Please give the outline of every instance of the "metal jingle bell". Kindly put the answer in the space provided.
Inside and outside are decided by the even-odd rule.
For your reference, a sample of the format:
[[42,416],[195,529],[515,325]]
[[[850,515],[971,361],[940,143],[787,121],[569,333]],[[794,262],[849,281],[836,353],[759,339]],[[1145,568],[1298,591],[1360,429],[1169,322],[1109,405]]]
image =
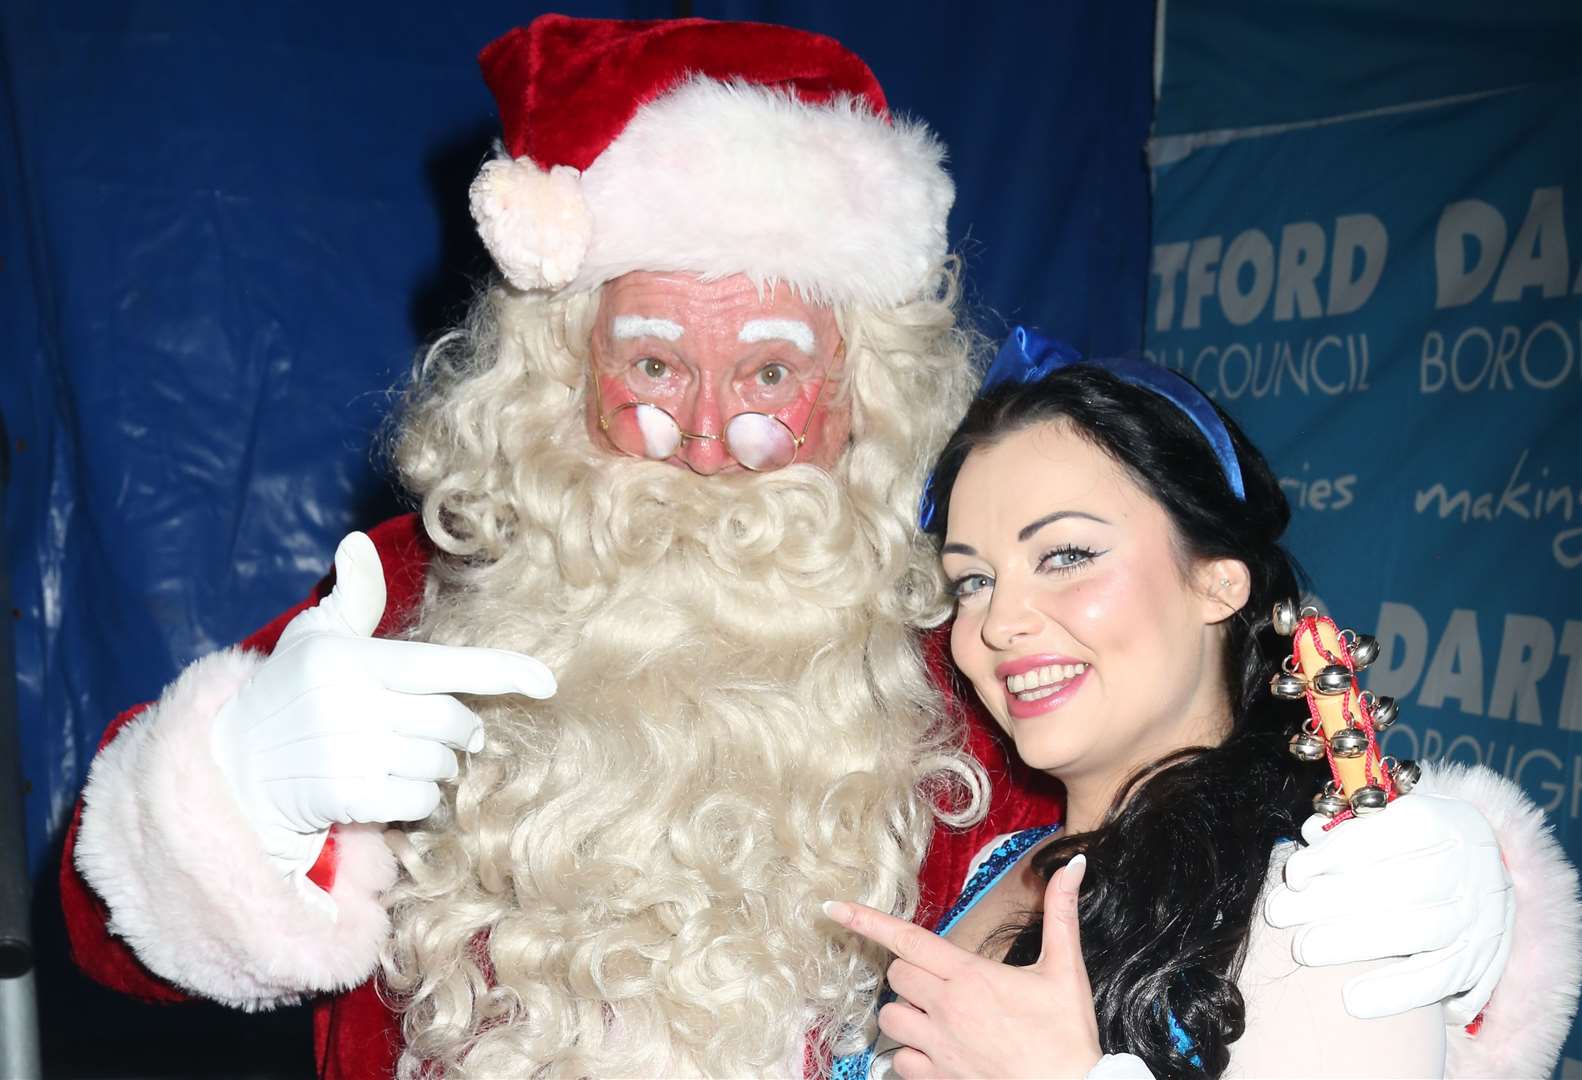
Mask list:
[[1293,735],[1289,741],[1288,746],[1289,751],[1296,759],[1309,763],[1323,760],[1325,756],[1325,744],[1321,737],[1304,731]]
[[1350,649],[1355,670],[1361,670],[1367,668],[1377,660],[1380,654],[1380,647],[1376,638],[1372,635],[1358,634]]
[[1388,797],[1383,789],[1375,785],[1368,785],[1360,788],[1350,795],[1349,805],[1353,812],[1359,816],[1374,813],[1384,808],[1388,802]]
[[1338,758],[1352,758],[1362,756],[1368,749],[1368,737],[1366,732],[1358,728],[1351,727],[1340,730],[1330,737],[1328,743],[1331,752]]
[[1326,817],[1333,817],[1349,808],[1349,804],[1346,799],[1328,787],[1313,799],[1313,807],[1315,812]]
[[1273,676],[1270,682],[1270,689],[1274,696],[1289,699],[1300,699],[1305,697],[1307,689],[1306,681],[1299,675],[1281,672]]
[[1273,627],[1278,634],[1289,637],[1294,633],[1298,624],[1297,608],[1295,602],[1290,600],[1283,600],[1276,603],[1273,610],[1272,619]]
[[1396,701],[1392,696],[1380,695],[1372,700],[1371,717],[1376,731],[1382,731],[1390,727],[1396,720],[1398,716],[1398,706]]
[[1331,695],[1344,694],[1350,689],[1353,677],[1351,671],[1342,665],[1332,664],[1321,669],[1313,678],[1313,688],[1318,694]]
[[1391,776],[1398,792],[1402,794],[1409,793],[1421,779],[1422,769],[1418,762],[1411,760],[1404,760],[1397,763],[1391,771]]

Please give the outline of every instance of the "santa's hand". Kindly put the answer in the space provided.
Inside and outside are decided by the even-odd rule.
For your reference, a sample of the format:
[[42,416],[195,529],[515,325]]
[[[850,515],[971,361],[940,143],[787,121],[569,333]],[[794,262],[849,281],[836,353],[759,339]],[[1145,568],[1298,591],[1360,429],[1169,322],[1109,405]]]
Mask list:
[[1347,981],[1343,994],[1347,1011],[1360,1018],[1375,1018],[1444,1000],[1450,1023],[1467,1023],[1483,1008],[1508,959],[1515,908],[1513,892],[1491,827],[1475,807],[1466,801],[1420,791],[1396,800],[1380,813],[1349,820],[1324,833],[1324,817],[1310,817],[1301,830],[1309,846],[1293,854],[1284,868],[1285,883],[1272,890],[1264,909],[1274,927],[1301,927],[1292,943],[1295,960],[1311,966],[1396,957],[1404,958]]
[[891,988],[905,1000],[886,1004],[879,1013],[880,1030],[903,1045],[892,1062],[901,1077],[1084,1077],[1101,1058],[1091,989],[1081,952],[1077,918],[1077,897],[1086,862],[1080,855],[1056,873],[1046,889],[1042,956],[1032,967],[1012,967],[968,952],[924,929],[859,904],[832,901],[824,906],[831,919],[890,950],[897,958],[887,971]]
[[285,628],[273,653],[216,716],[211,729],[212,753],[265,850],[286,875],[303,874],[314,864],[332,823],[408,821],[426,818],[440,802],[439,782],[452,779],[459,769],[455,750],[478,751],[484,743],[480,718],[451,694],[552,696],[555,677],[538,660],[514,652],[372,638],[387,601],[379,554],[366,534],[354,532],[342,541],[335,554],[336,586],[325,600],[295,617]]

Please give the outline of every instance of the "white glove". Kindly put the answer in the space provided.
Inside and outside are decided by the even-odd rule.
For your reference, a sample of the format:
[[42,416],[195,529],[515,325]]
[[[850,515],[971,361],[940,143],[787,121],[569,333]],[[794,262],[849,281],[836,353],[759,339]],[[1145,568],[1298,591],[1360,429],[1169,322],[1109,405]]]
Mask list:
[[539,660],[515,652],[372,638],[387,601],[378,552],[367,535],[355,531],[342,540],[335,555],[336,585],[327,599],[297,615],[284,630],[273,653],[216,716],[211,729],[211,751],[247,819],[284,876],[302,879],[318,856],[331,823],[410,821],[427,817],[441,801],[438,782],[453,779],[459,770],[455,750],[478,751],[485,742],[480,718],[451,694],[552,696],[556,687],[554,676]]
[[1293,958],[1306,965],[1327,965],[1393,957],[1404,959],[1350,979],[1342,991],[1348,1013],[1366,1020],[1445,1000],[1447,1022],[1458,1025],[1471,1021],[1485,1005],[1508,960],[1515,913],[1514,894],[1492,829],[1474,805],[1462,800],[1419,791],[1395,800],[1382,812],[1349,820],[1324,833],[1325,818],[1315,815],[1305,822],[1301,831],[1310,846],[1293,853],[1284,869],[1284,884],[1272,889],[1265,906],[1266,920],[1275,927],[1301,927],[1293,943]]

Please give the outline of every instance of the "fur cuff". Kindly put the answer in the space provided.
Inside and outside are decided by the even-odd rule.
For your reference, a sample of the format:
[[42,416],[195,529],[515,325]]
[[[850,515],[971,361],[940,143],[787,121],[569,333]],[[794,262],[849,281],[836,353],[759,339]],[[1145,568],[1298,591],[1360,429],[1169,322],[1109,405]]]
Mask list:
[[210,753],[209,728],[215,714],[242,686],[265,658],[233,648],[204,658],[189,666],[154,705],[133,721],[96,756],[86,788],[76,856],[78,870],[110,908],[109,930],[126,940],[149,970],[178,986],[217,1001],[250,1010],[292,1003],[307,993],[344,989],[362,983],[372,972],[390,924],[378,896],[396,879],[395,865],[378,825],[336,828],[338,862],[332,889],[333,913],[308,902],[268,860]]
[[1582,917],[1576,870],[1570,865],[1542,811],[1515,784],[1486,768],[1439,763],[1426,770],[1420,789],[1465,800],[1480,810],[1495,832],[1514,887],[1516,913],[1508,964],[1483,1013],[1483,1023],[1476,1037],[1455,1029],[1448,1034],[1446,1077],[1545,1077],[1553,1071],[1577,1008],[1582,965]]

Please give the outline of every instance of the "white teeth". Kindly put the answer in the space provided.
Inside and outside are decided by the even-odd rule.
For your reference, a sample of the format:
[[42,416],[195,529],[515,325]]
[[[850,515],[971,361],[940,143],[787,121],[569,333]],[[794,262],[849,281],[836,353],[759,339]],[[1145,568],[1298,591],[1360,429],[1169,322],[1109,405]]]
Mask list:
[[1023,695],[1023,700],[1037,700],[1050,694],[1061,685],[1086,671],[1088,665],[1084,663],[1070,664],[1053,664],[1019,674],[1009,676],[1006,681],[1008,689],[1013,694]]

